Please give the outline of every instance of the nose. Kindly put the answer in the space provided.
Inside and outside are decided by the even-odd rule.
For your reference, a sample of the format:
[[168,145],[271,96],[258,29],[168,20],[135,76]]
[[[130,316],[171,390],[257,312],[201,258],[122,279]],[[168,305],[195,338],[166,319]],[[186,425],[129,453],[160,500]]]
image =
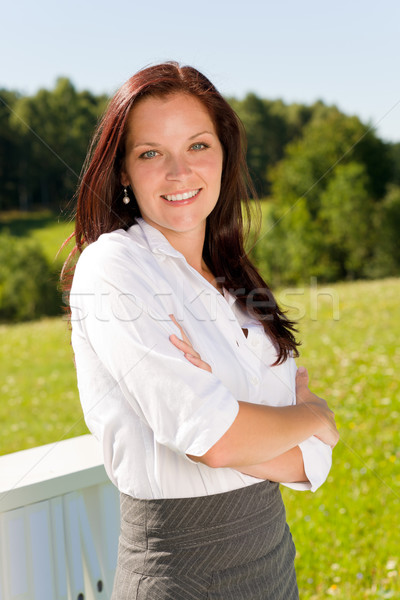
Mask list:
[[188,162],[184,156],[171,156],[168,161],[167,167],[166,180],[181,180],[191,175],[192,171],[190,166]]

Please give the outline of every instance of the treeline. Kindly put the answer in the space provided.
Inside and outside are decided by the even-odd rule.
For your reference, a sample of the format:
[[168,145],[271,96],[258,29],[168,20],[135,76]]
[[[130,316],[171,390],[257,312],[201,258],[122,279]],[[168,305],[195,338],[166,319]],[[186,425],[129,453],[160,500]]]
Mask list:
[[[252,254],[266,279],[274,285],[295,284],[317,277],[321,281],[331,281],[392,276],[400,275],[400,144],[386,143],[378,138],[373,128],[364,124],[355,116],[345,115],[336,108],[319,102],[309,107],[266,101],[249,94],[244,100],[232,102],[245,125],[248,133],[249,146],[248,155],[250,167],[262,194],[268,194],[268,200],[264,206],[261,236],[252,242]],[[277,140],[285,141],[283,147]]]
[[[249,93],[244,99],[228,99],[244,123],[248,138],[248,163],[258,194],[265,200],[263,228],[259,240],[253,240],[252,254],[271,284],[298,283],[314,275],[326,281],[364,277],[378,277],[398,274],[400,266],[400,253],[398,241],[400,232],[400,144],[387,143],[378,138],[374,130],[354,116],[345,115],[335,107],[318,102],[310,106],[266,100]],[[32,96],[24,96],[12,91],[0,90],[0,210],[48,208],[60,212],[73,197],[88,145],[98,118],[106,106],[107,97],[95,95],[88,91],[77,91],[68,78],[59,78],[53,90],[41,90]]]
[[18,209],[49,208],[58,211],[72,198],[95,125],[107,102],[107,96],[97,96],[88,91],[77,91],[68,78],[59,78],[53,90],[40,89],[34,96],[22,96],[14,91],[0,90],[0,210]]

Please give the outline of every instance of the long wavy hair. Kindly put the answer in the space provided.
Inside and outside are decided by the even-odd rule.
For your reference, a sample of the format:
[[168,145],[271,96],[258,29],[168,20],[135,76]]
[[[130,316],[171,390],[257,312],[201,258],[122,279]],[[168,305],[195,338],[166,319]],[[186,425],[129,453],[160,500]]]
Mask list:
[[120,179],[124,158],[128,118],[132,107],[140,100],[146,97],[163,97],[179,92],[193,95],[205,106],[213,122],[223,150],[223,166],[220,195],[217,204],[207,219],[203,256],[204,261],[215,277],[236,296],[238,302],[263,324],[265,330],[275,345],[278,355],[275,365],[283,362],[292,353],[298,357],[295,323],[287,318],[278,306],[272,293],[245,251],[245,241],[250,233],[252,208],[259,207],[246,163],[246,138],[243,126],[237,115],[211,82],[194,67],[182,66],[175,62],[167,62],[140,70],[121,87],[111,100],[95,132],[82,172],[77,192],[77,203],[75,213],[75,231],[64,243],[75,237],[75,246],[64,263],[60,278],[64,298],[68,298],[77,257],[86,245],[96,241],[101,234],[121,228],[126,229],[133,225],[141,214],[133,194],[129,189],[131,202],[127,205],[122,202],[123,190]]

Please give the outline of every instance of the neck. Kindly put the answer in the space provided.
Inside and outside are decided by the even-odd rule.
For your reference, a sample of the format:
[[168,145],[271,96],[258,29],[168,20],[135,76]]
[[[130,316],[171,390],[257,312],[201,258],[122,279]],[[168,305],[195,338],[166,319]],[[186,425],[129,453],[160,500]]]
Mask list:
[[182,233],[178,232],[169,232],[166,236],[171,245],[183,255],[190,266],[201,273],[208,270],[207,266],[206,266],[202,257],[205,237],[205,230],[198,232],[186,232]]
[[[202,227],[189,231],[182,232],[170,230],[160,226],[156,227],[166,238],[173,247],[184,256],[188,264],[202,275],[206,279],[220,291],[222,288],[217,283],[213,274],[207,266],[202,256],[205,238],[205,230],[206,228],[205,223]],[[148,223],[155,227],[153,221]]]
[[168,240],[170,244],[184,256],[188,264],[197,271],[215,287],[220,290],[220,286],[215,281],[214,276],[206,264],[202,256],[205,238],[205,224],[202,229],[186,232],[177,232],[169,230],[167,231],[163,230],[162,232]]
[[184,255],[189,265],[197,271],[222,294],[222,287],[220,283],[216,281],[214,275],[206,264],[202,256],[204,243],[204,234],[203,237],[196,240],[195,238],[191,237],[184,240],[180,239],[178,244],[174,244],[173,241],[169,240],[174,247]]

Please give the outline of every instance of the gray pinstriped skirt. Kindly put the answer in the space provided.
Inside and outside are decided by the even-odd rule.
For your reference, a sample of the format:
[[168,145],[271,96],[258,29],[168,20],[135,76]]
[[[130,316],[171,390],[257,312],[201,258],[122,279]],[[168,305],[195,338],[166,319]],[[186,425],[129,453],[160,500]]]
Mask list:
[[115,578],[112,600],[298,600],[298,594],[294,564],[295,549],[289,529],[286,523],[285,511],[278,484],[267,481],[225,493],[193,498],[150,500],[138,500],[121,493],[121,527],[117,570]]

